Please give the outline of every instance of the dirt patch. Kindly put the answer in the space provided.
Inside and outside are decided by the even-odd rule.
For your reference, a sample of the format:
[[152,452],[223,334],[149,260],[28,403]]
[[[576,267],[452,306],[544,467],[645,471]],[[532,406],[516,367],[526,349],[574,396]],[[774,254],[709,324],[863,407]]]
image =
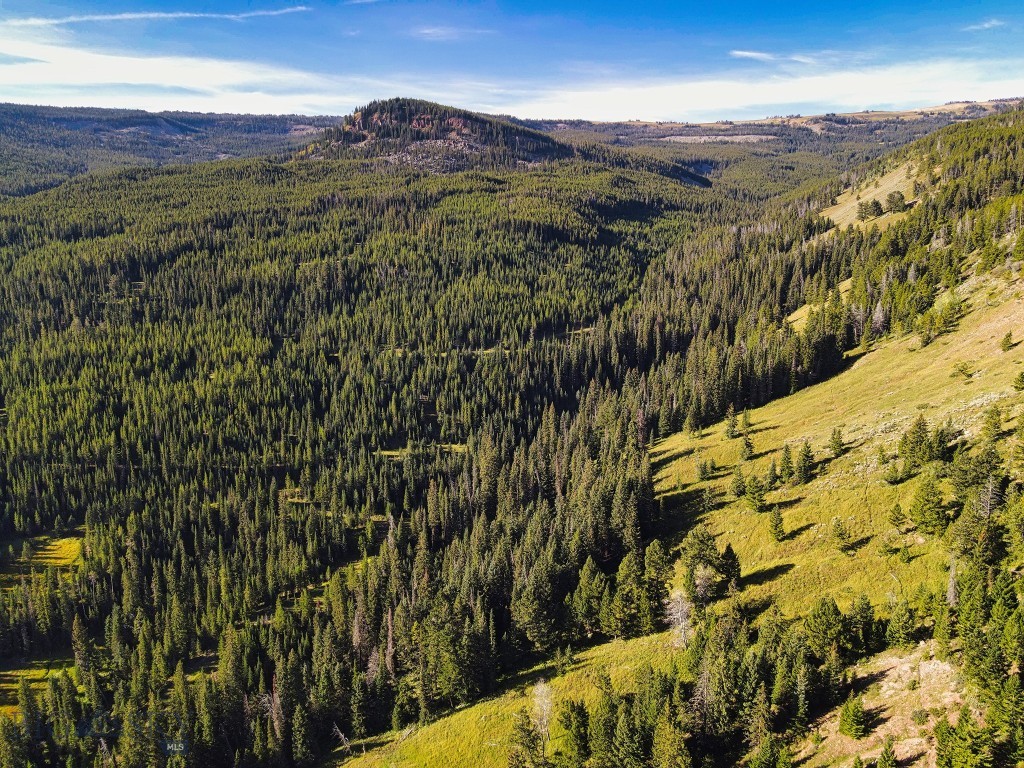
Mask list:
[[958,712],[966,698],[964,686],[957,671],[950,663],[934,658],[934,643],[928,642],[904,652],[885,652],[852,668],[855,687],[861,694],[872,725],[867,736],[859,741],[838,733],[838,708],[812,724],[812,737],[798,746],[797,759],[806,766],[847,765],[859,754],[866,764],[879,755],[886,736],[894,736],[896,753],[901,766],[931,767],[935,765],[934,741],[931,735],[938,718]]

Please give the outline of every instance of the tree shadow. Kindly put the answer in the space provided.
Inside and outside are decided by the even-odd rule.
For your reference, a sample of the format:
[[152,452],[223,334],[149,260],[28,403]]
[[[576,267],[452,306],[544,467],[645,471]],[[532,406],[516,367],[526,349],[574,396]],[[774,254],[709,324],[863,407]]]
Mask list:
[[763,585],[772,581],[790,572],[796,566],[792,563],[783,563],[772,566],[759,569],[746,575],[741,578],[741,585],[745,588],[751,586]]
[[655,455],[651,462],[652,473],[656,473],[676,460],[693,456],[695,449],[691,447],[683,450],[667,450]]
[[897,765],[901,767],[901,768],[909,766],[917,765],[919,761],[927,755],[927,751],[919,751],[910,756],[897,760]]
[[768,503],[768,506],[777,506],[781,510],[789,509],[798,505],[805,499],[801,495],[793,498]]
[[858,551],[871,541],[872,536],[865,536],[850,542],[845,549],[846,554],[852,554]]
[[807,523],[785,533],[782,541],[790,541],[794,540],[807,531],[815,527],[815,523]]
[[742,614],[748,621],[752,623],[756,620],[775,603],[774,596],[767,596],[743,600],[739,607]]
[[873,685],[880,682],[886,677],[886,670],[878,670],[876,671],[854,677],[851,683],[852,692],[858,695],[863,695],[868,688]]

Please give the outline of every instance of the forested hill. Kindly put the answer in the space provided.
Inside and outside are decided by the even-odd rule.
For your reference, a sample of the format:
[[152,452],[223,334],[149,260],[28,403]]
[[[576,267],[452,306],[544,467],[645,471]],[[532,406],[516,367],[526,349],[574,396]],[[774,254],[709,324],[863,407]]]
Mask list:
[[318,130],[337,123],[337,118],[263,115],[224,115],[175,112],[155,113],[141,111],[88,108],[58,108],[0,103],[0,195],[23,195],[57,185],[70,178],[90,171],[111,168],[200,162],[229,157],[248,157],[291,151],[307,142]]
[[[604,723],[586,747],[608,764],[649,765],[656,726],[678,760],[727,765],[742,759],[747,715],[734,692],[771,690],[779,708],[749,731],[775,745],[833,703],[850,654],[807,643],[794,616],[779,618],[762,638],[752,609],[724,601],[741,587],[742,562],[707,534],[680,538],[715,502],[705,495],[671,507],[655,496],[651,443],[682,430],[697,434],[720,418],[812,386],[844,369],[857,346],[919,330],[930,342],[955,323],[957,305],[935,297],[960,283],[980,250],[985,270],[1019,260],[1016,214],[1022,193],[1020,112],[950,128],[907,152],[918,168],[913,205],[839,232],[818,212],[842,186],[805,157],[702,147],[703,155],[723,161],[707,187],[662,171],[676,155],[592,150],[440,107],[399,101],[368,107],[309,152],[288,156],[87,174],[49,190],[0,201],[0,528],[4,591],[0,606],[0,653],[11,681],[0,726],[0,758],[12,765],[92,765],[113,753],[120,766],[306,766],[353,740],[372,751],[383,735],[430,723],[507,686],[523,669],[581,647],[658,631],[674,567],[681,570],[688,624],[700,639],[643,703],[611,690],[599,715],[575,708],[573,717]],[[394,154],[448,140],[486,147],[469,166],[426,166]],[[544,765],[527,718],[516,741],[500,745],[525,765]],[[799,189],[786,162],[811,182]]]
[[448,172],[525,167],[574,158],[599,163],[607,166],[650,171],[681,181],[708,187],[710,181],[674,159],[626,152],[594,142],[563,142],[550,135],[507,120],[421,100],[395,98],[371,103],[346,117],[339,126],[327,129],[317,141],[297,154],[298,158],[373,158],[433,172]]

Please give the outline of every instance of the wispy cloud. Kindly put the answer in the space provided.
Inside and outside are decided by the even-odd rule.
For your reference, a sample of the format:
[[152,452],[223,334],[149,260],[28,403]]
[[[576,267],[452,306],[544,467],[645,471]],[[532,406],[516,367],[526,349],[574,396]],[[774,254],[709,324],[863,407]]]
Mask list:
[[783,55],[754,50],[734,49],[729,52],[729,55],[734,58],[752,60],[763,62],[794,62],[808,65],[818,63],[815,58],[802,54]]
[[[240,21],[252,18],[281,16],[288,14],[311,11],[309,6],[294,6],[285,8],[272,10],[260,10],[238,13],[222,13],[173,11],[169,12],[130,12],[110,14],[97,14],[75,15],[60,17],[29,17],[0,20],[0,25],[11,27],[56,27],[87,23],[130,21],[150,21],[200,19],[211,19]],[[366,2],[372,0],[360,0]]]
[[747,50],[732,50],[729,55],[735,58],[749,59],[768,62],[777,60],[777,57],[773,54],[759,51]]
[[1006,22],[999,19],[993,18],[982,22],[964,27],[963,31],[973,32],[976,31],[985,31],[1001,27],[1006,25]]
[[490,34],[493,30],[442,26],[428,26],[417,28],[411,31],[412,36],[422,40],[440,42],[445,42],[462,40],[467,38]]

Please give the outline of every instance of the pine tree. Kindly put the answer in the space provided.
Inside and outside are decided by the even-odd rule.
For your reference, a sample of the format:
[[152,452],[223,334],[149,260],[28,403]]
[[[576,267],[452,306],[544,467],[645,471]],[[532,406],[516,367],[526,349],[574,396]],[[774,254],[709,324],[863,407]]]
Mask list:
[[841,429],[837,426],[832,430],[829,441],[828,446],[830,452],[834,458],[839,458],[843,453],[845,449],[845,444]]
[[843,631],[844,616],[833,598],[829,597],[822,597],[815,605],[805,619],[804,626],[809,647],[819,660],[825,660],[833,647],[838,645]]
[[939,536],[945,529],[948,521],[943,504],[941,492],[935,478],[927,474],[915,494],[913,502],[909,512],[909,517],[922,532]]
[[575,700],[566,700],[561,705],[558,717],[559,722],[565,734],[562,748],[569,765],[575,768],[579,768],[590,758],[589,735],[589,713],[583,702]]
[[781,455],[779,470],[779,475],[783,483],[787,483],[794,477],[794,467],[791,448],[788,444],[784,444]]
[[907,517],[902,507],[899,503],[896,503],[890,511],[888,517],[889,521],[898,532],[902,532],[903,527],[907,524]]
[[894,738],[890,735],[885,738],[882,750],[878,759],[875,764],[876,768],[897,768],[898,763],[896,758],[894,744]]
[[751,459],[755,452],[753,442],[748,434],[744,434],[741,445],[739,457],[741,461],[747,461]]
[[751,768],[776,768],[776,763],[778,759],[778,746],[775,736],[769,733],[761,741],[747,765]]
[[292,717],[292,754],[295,765],[300,766],[310,765],[315,758],[316,752],[310,720],[305,708],[300,704],[295,707]]
[[814,460],[814,456],[809,442],[804,441],[797,458],[794,473],[797,484],[805,484],[810,482],[813,476]]
[[746,491],[746,479],[744,476],[742,467],[737,463],[730,486],[731,493],[738,499],[744,496]]
[[726,419],[725,436],[729,439],[734,439],[739,435],[738,426],[738,422],[734,406],[730,403],[727,408],[726,415]]
[[721,554],[721,572],[729,584],[738,584],[741,577],[741,567],[739,559],[734,550],[731,543],[727,543]]
[[849,532],[841,518],[833,518],[831,529],[831,535],[834,546],[841,552],[848,552],[851,546],[851,540]]
[[72,647],[75,660],[75,666],[78,671],[80,679],[84,679],[88,673],[90,668],[89,657],[89,644],[86,632],[80,616],[76,613],[74,617],[72,628]]
[[613,743],[613,754],[616,761],[616,765],[622,768],[644,768],[644,755],[640,737],[630,706],[624,702],[619,708]]
[[887,647],[896,648],[907,645],[912,637],[915,623],[913,613],[906,600],[900,600],[893,607],[886,632]]
[[1008,331],[1002,338],[1000,342],[1000,350],[1005,353],[1010,351],[1014,345],[1012,332]]
[[783,524],[783,517],[780,509],[778,505],[774,505],[771,510],[769,522],[770,531],[772,536],[775,541],[780,542],[784,541],[786,536]]
[[859,739],[864,737],[867,732],[867,719],[862,699],[851,693],[840,710],[839,727],[839,732],[852,738]]
[[670,714],[668,705],[665,705],[659,713],[654,729],[651,752],[651,764],[653,768],[690,768],[691,764],[690,756],[685,741],[685,735],[681,729],[677,727]]
[[544,755],[541,737],[525,708],[521,708],[515,715],[513,721],[513,733],[511,739],[511,748],[508,760],[508,768],[546,768],[548,763]]
[[756,475],[752,475],[745,481],[744,497],[750,511],[756,514],[760,514],[764,512],[766,506],[765,497],[765,489],[761,480]]

